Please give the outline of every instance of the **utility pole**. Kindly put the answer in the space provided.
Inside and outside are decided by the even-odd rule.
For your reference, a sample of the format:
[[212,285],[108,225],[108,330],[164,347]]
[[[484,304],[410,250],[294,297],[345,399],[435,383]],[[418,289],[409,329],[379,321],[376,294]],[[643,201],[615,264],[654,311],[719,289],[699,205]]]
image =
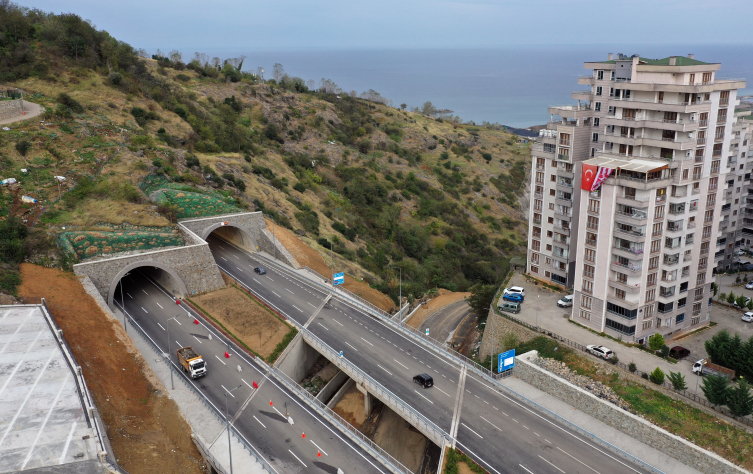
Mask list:
[[402,275],[402,271],[401,267],[392,267],[393,269],[397,269],[400,271],[399,274],[399,296],[398,309],[398,313],[400,316],[400,322],[402,326],[402,319],[403,321],[401,310],[402,312],[402,293],[401,289]]
[[[493,370],[494,354],[495,343],[494,334],[494,319],[495,315],[493,311],[493,306],[490,306],[489,311],[489,316],[487,320],[491,317],[491,354],[490,369],[493,375],[494,372]],[[489,324],[489,321],[486,322]],[[499,366],[498,369],[499,372]]]
[[328,242],[330,243],[331,257],[331,275],[333,288],[333,292],[334,294],[335,287],[334,276],[334,272],[333,253],[333,245],[331,240]]
[[536,327],[537,331],[539,330],[538,321],[539,305],[539,301],[540,295],[537,295],[536,314]]
[[231,441],[230,428],[228,412],[228,395],[234,391],[241,387],[241,384],[230,391],[226,390],[225,398],[226,402],[226,420],[228,436],[229,461],[230,463],[230,474],[233,474],[232,454],[231,447]]
[[177,314],[176,316],[168,319],[166,323],[168,340],[168,352],[167,357],[168,367],[170,371],[171,381],[171,389],[174,390],[174,385],[173,372],[170,360],[171,349],[170,348],[169,325],[169,321],[172,320],[176,320],[177,322]]

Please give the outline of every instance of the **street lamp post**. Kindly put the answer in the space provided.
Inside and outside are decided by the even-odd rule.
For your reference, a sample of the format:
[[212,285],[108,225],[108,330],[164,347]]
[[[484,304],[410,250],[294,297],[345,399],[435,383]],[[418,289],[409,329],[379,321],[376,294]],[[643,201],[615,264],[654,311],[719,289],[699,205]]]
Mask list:
[[540,295],[537,295],[536,314],[536,324],[537,332],[539,328],[538,323],[539,304],[539,301]]
[[402,271],[401,267],[391,267],[394,269],[398,269],[399,271],[399,293],[398,312],[400,316],[400,322],[402,325],[402,313],[401,315],[402,307]]
[[333,245],[331,240],[329,241],[331,253],[331,274],[333,289],[333,293],[335,288],[334,276],[334,272],[333,253]]
[[228,436],[229,461],[230,465],[230,474],[233,474],[232,454],[231,447],[231,441],[230,428],[228,410],[228,395],[242,386],[240,385],[230,390],[226,390],[225,396],[226,404],[226,420]]
[[121,297],[121,305],[123,313],[123,319],[124,329],[127,334],[127,322],[125,308],[124,304],[123,287],[123,279],[131,273],[128,272],[126,273],[125,273],[121,279],[120,283]]
[[171,346],[170,342],[169,329],[169,321],[172,320],[176,320],[177,322],[177,314],[176,316],[168,319],[166,323],[168,342],[168,352],[167,357],[168,367],[170,371],[171,381],[171,389],[174,390],[174,386],[173,371],[171,366],[170,357],[171,351],[170,346]]

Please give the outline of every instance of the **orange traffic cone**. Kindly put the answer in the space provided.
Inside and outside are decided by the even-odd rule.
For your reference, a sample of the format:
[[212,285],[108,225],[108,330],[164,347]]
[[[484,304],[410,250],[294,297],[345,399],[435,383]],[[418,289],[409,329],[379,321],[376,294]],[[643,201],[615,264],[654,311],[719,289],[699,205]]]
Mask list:
[[322,452],[318,451],[318,455],[316,456],[321,457],[321,453]]
[[194,319],[194,324],[198,325],[199,323],[200,322],[196,319]]
[[305,438],[306,437],[305,432],[303,432],[302,437],[303,438]]
[[273,403],[271,399],[269,404],[271,405],[269,406],[273,406]]
[[231,355],[227,352],[224,353],[225,357],[225,358],[229,358],[230,356]]

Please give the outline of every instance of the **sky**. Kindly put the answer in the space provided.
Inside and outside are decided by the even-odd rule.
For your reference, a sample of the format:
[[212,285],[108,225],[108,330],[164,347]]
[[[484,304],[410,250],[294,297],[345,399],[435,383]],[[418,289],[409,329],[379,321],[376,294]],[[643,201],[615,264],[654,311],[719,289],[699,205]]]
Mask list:
[[753,30],[750,23],[753,12],[752,0],[430,0],[186,0],[16,0],[20,5],[58,13],[75,13],[121,40],[152,53],[158,48],[165,52],[176,49],[191,57],[195,51],[217,54],[229,51],[395,49],[497,48],[520,45],[639,44],[671,43],[676,44],[753,44]]

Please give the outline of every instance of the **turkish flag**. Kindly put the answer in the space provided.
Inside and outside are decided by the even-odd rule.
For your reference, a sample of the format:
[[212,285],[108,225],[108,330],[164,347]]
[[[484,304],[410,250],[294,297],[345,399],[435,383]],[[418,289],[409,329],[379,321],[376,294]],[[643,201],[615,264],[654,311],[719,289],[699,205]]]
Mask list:
[[583,163],[581,189],[591,192],[592,186],[598,170],[597,166],[589,164]]

